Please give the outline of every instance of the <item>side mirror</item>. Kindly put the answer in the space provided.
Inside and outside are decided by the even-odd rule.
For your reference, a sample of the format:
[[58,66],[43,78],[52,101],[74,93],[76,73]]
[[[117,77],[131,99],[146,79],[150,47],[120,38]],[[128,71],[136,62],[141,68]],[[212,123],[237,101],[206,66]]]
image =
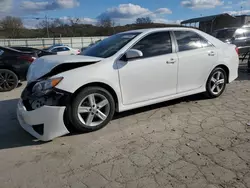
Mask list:
[[138,58],[143,56],[143,53],[139,50],[133,49],[128,50],[125,55],[125,56],[127,60],[132,59]]

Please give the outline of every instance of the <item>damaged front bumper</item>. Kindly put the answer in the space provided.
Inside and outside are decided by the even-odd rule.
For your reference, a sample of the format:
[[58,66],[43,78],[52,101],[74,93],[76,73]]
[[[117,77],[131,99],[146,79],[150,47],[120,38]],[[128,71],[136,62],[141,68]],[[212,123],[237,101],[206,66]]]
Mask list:
[[53,89],[45,95],[41,96],[37,96],[32,94],[31,90],[32,86],[28,85],[23,92],[17,108],[17,116],[20,124],[25,130],[38,139],[44,141],[48,141],[60,136],[70,133],[66,126],[64,122],[64,114],[66,106],[70,99],[70,94],[66,92],[57,89]]

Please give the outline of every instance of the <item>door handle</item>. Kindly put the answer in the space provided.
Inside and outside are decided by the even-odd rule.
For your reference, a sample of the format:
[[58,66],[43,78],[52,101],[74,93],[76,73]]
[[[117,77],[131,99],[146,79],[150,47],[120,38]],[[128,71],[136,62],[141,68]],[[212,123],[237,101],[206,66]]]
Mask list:
[[175,59],[171,58],[170,60],[165,63],[169,64],[173,64],[177,61]]
[[211,51],[207,54],[210,56],[215,56],[215,52]]

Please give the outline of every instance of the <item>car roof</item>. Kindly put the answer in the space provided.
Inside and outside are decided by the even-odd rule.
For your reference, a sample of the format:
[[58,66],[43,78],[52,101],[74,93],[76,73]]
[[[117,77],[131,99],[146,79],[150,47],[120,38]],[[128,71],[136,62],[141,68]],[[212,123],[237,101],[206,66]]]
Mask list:
[[237,27],[232,27],[228,28],[224,28],[216,30],[214,32],[228,30],[235,30],[240,28]]
[[50,47],[53,47],[64,46],[63,44],[62,44],[55,44]]
[[197,28],[190,27],[174,26],[175,27],[170,27],[156,28],[142,29],[134,30],[123,32],[124,33],[133,33],[140,32],[142,34],[147,34],[152,32],[169,31],[192,31],[199,34],[204,37],[208,40],[214,45],[217,46],[221,46],[225,44],[225,43],[206,33],[202,31]]
[[49,49],[57,47],[69,47],[67,45],[61,44],[56,44],[51,46],[47,49]]
[[10,47],[6,47],[0,46],[0,47],[1,50],[5,50],[17,52],[22,52],[20,51]]
[[196,29],[196,31],[199,29],[188,27],[177,26],[175,27],[167,27],[155,28],[141,29],[133,30],[122,32],[123,33],[137,33],[135,32],[144,33],[158,31],[163,31],[174,30],[178,29],[179,30],[188,30],[193,31],[191,30],[195,31]]
[[45,49],[51,50],[51,49],[60,47],[64,47],[71,48],[69,46],[61,44],[62,45],[59,44],[55,44],[57,45],[53,45]]

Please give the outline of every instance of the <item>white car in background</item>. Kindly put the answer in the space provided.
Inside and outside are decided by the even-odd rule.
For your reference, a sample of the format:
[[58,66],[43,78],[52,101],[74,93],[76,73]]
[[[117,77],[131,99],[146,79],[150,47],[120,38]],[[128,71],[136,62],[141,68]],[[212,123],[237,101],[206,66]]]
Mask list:
[[239,60],[236,46],[224,43],[217,39],[205,33],[195,29],[176,27],[172,28],[165,28],[138,30],[120,33],[112,36],[87,49],[81,54],[77,56],[47,56],[39,58],[30,66],[27,77],[28,83],[18,104],[17,114],[19,122],[24,129],[40,140],[47,141],[69,133],[70,127],[82,132],[98,130],[108,124],[112,119],[115,112],[121,112],[190,95],[205,92],[209,98],[219,97],[224,92],[226,85],[238,77]]
[[76,55],[80,54],[81,51],[78,49],[74,49],[68,46],[62,45],[54,45],[48,48],[44,49],[45,50],[49,52],[57,53],[57,55]]

